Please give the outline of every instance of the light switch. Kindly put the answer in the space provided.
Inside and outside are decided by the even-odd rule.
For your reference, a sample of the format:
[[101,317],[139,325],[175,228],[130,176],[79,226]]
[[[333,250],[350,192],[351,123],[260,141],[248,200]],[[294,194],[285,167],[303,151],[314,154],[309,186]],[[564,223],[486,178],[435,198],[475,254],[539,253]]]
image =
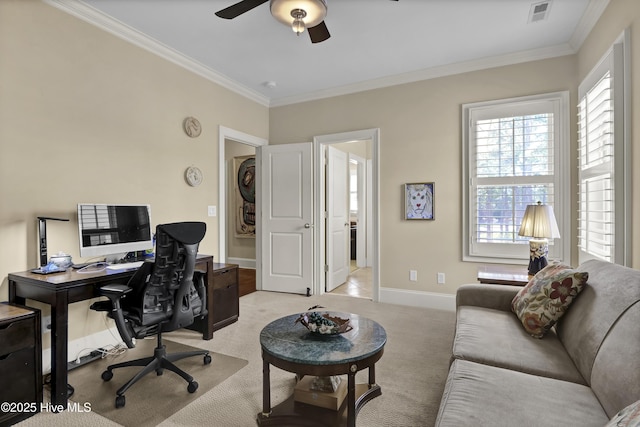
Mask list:
[[217,211],[216,206],[208,206],[208,216],[211,217],[216,217],[217,215]]

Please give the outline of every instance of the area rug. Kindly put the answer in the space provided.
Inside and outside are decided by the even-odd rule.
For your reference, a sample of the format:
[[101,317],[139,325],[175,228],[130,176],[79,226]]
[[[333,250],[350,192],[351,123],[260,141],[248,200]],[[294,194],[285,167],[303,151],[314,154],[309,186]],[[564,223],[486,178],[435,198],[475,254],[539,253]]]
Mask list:
[[[142,368],[129,367],[113,370],[114,376],[108,383],[101,379],[101,375],[108,365],[124,361],[153,355],[156,339],[152,340],[139,340],[134,348],[119,356],[110,356],[70,371],[69,382],[76,390],[70,400],[81,405],[90,404],[91,411],[124,426],[155,426],[190,403],[199,398],[247,365],[248,361],[218,353],[210,352],[212,363],[208,365],[203,365],[203,356],[196,356],[176,361],[176,365],[190,374],[200,385],[194,394],[187,392],[187,382],[173,372],[166,370],[161,376],[151,373],[142,378],[125,393],[126,403],[123,408],[115,409],[116,391]],[[170,341],[164,340],[168,353],[172,353],[196,350],[196,348]]]

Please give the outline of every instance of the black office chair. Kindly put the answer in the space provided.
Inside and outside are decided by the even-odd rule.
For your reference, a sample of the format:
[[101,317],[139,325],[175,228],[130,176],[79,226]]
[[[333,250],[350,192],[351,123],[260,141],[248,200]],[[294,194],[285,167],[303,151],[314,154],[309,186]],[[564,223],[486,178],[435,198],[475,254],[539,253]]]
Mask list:
[[157,375],[162,375],[164,368],[175,372],[188,382],[187,392],[194,393],[199,385],[191,376],[176,366],[172,362],[191,356],[204,355],[204,365],[212,363],[210,353],[205,350],[168,354],[162,342],[162,333],[171,331],[191,325],[196,317],[203,317],[207,314],[206,307],[206,290],[202,275],[196,273],[196,282],[194,286],[194,269],[199,242],[203,239],[206,231],[206,224],[201,222],[184,222],[160,225],[156,229],[156,238],[155,261],[145,261],[129,281],[127,285],[117,284],[106,285],[100,288],[100,294],[107,297],[110,301],[100,301],[92,304],[91,308],[98,311],[109,311],[109,316],[115,320],[117,328],[123,340],[130,349],[134,347],[133,338],[140,339],[153,335],[157,335],[157,345],[153,356],[111,365],[102,374],[102,379],[107,382],[113,378],[113,369],[130,366],[144,366],[144,368],[119,389],[115,401],[116,409],[125,406],[125,391],[149,372],[156,371]]

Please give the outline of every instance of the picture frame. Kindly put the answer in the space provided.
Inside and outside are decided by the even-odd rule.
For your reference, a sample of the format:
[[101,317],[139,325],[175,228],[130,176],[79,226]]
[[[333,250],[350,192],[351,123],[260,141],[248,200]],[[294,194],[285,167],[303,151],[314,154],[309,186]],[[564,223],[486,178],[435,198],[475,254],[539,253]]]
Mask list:
[[422,182],[418,183],[408,183],[404,184],[404,220],[435,220],[434,209],[434,204],[435,186],[434,182]]

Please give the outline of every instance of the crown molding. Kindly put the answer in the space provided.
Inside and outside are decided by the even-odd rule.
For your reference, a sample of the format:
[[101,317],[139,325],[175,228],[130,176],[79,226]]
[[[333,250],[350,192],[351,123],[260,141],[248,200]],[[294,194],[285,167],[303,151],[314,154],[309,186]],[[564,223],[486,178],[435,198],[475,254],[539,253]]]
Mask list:
[[518,52],[511,54],[484,58],[431,68],[360,82],[355,84],[336,87],[294,96],[272,99],[269,107],[276,107],[305,102],[326,98],[345,95],[409,83],[470,72],[533,61],[575,54],[577,51],[568,44],[563,44],[557,46]]
[[434,67],[317,91],[286,97],[271,99],[196,61],[165,45],[143,33],[105,14],[78,0],[41,0],[46,3],[165,59],[223,87],[266,107],[277,107],[355,93],[436,78],[510,65],[568,55],[576,53],[608,5],[611,0],[591,0],[574,33],[568,43],[551,47],[537,49]]
[[139,47],[221,86],[264,106],[269,107],[269,98],[244,86],[224,75],[188,57],[141,32],[113,18],[78,0],[41,0],[45,3],[93,25]]
[[587,8],[573,34],[569,41],[569,45],[573,47],[577,51],[578,51],[610,2],[610,0],[591,0],[588,5]]

